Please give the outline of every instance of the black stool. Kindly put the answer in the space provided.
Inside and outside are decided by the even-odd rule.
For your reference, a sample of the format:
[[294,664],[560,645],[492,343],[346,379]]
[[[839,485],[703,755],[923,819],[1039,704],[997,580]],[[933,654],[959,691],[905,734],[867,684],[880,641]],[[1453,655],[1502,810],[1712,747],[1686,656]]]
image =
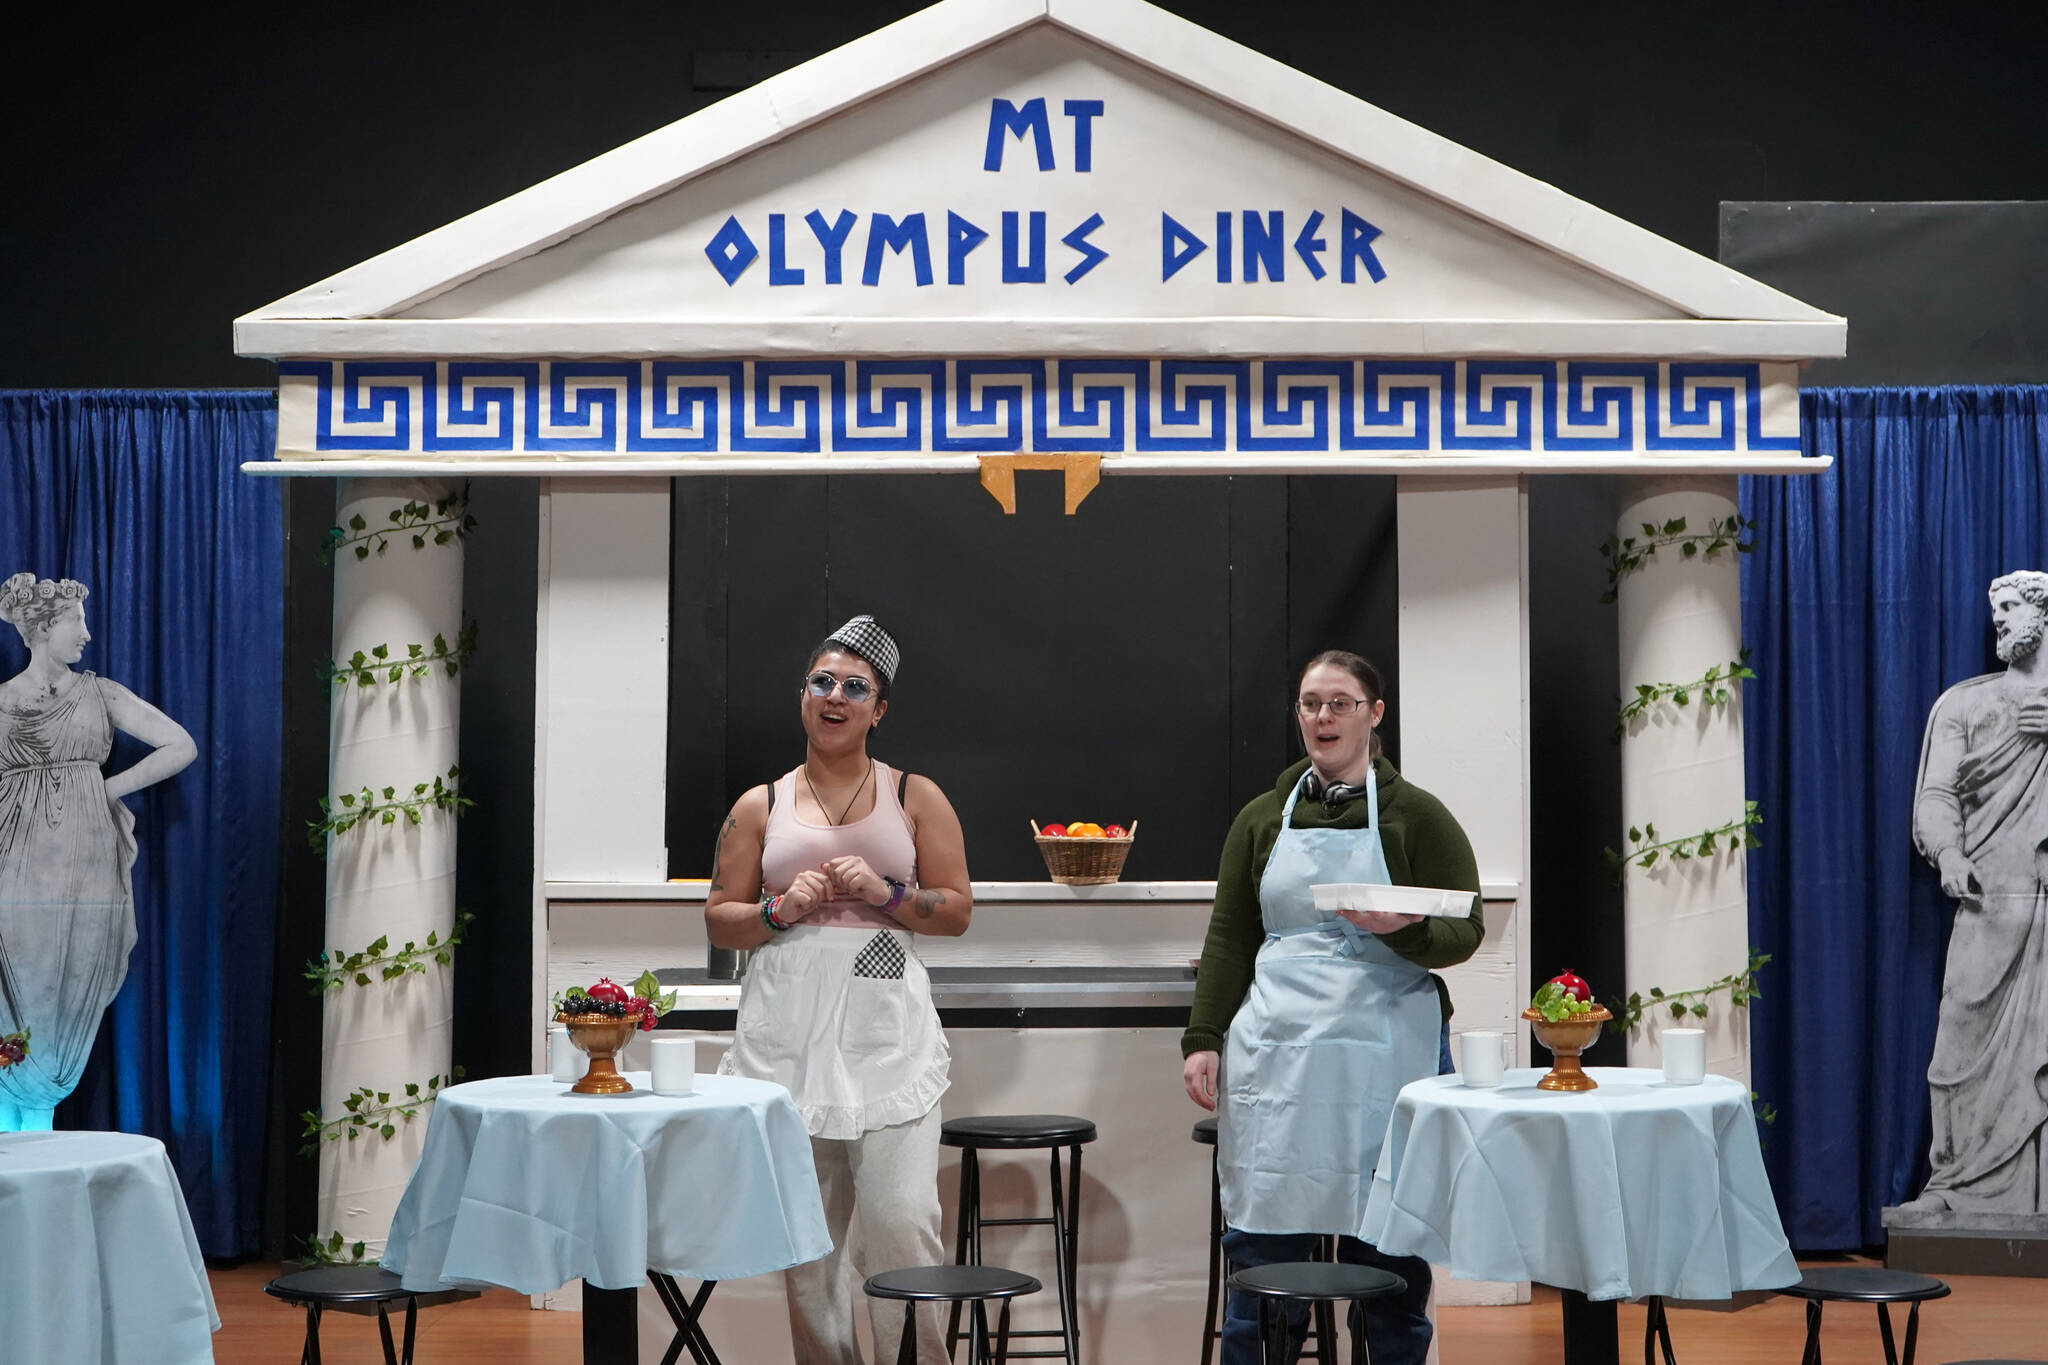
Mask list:
[[[1036,1278],[1006,1269],[976,1264],[911,1268],[880,1273],[866,1280],[865,1291],[870,1297],[906,1301],[906,1318],[897,1359],[899,1365],[916,1365],[917,1328],[916,1303],[943,1300],[953,1304],[956,1314],[961,1303],[971,1304],[968,1365],[1004,1365],[1008,1357],[1010,1299],[1037,1292],[1043,1287]],[[992,1298],[1001,1300],[995,1343],[991,1354],[985,1303]]]
[[[403,1289],[400,1276],[373,1265],[323,1265],[283,1275],[265,1285],[265,1293],[307,1310],[307,1328],[300,1365],[320,1365],[319,1327],[322,1314],[327,1309],[378,1318],[386,1365],[411,1365],[415,1341],[417,1308],[477,1297],[475,1292],[456,1290],[416,1293]],[[406,1304],[401,1353],[395,1349],[388,1314],[389,1306],[401,1300]]]
[[1653,1350],[1660,1344],[1664,1365],[1676,1365],[1663,1296],[1654,1295],[1645,1297],[1646,1320],[1644,1346],[1644,1365],[1654,1365]]
[[[1882,1341],[1887,1365],[1913,1365],[1920,1302],[1947,1296],[1952,1291],[1941,1279],[1910,1272],[1876,1267],[1832,1267],[1806,1270],[1799,1283],[1779,1292],[1806,1300],[1807,1335],[1801,1365],[1821,1365],[1820,1334],[1823,1303],[1830,1301],[1870,1303],[1877,1305]],[[1896,1351],[1887,1305],[1902,1302],[1911,1303],[1903,1360]]]
[[1321,1262],[1285,1262],[1238,1271],[1229,1277],[1230,1290],[1259,1297],[1259,1325],[1264,1365],[1286,1365],[1288,1358],[1288,1320],[1285,1306],[1294,1301],[1322,1307],[1348,1301],[1347,1324],[1351,1338],[1351,1365],[1370,1365],[1365,1328],[1365,1304],[1368,1300],[1405,1293],[1408,1284],[1402,1277],[1378,1268]]
[[[1225,1227],[1220,1204],[1220,1180],[1215,1156],[1212,1152],[1210,1215],[1209,1265],[1201,1365],[1211,1365],[1216,1347],[1221,1338],[1224,1307],[1222,1284],[1225,1260],[1221,1236]],[[1309,1332],[1304,1339],[1304,1355],[1311,1344],[1315,1345],[1317,1359],[1327,1365],[1334,1325],[1334,1315],[1330,1304],[1317,1304]],[[1196,1143],[1213,1147],[1217,1145],[1217,1118],[1213,1116],[1197,1121],[1190,1136]],[[1324,1236],[1318,1241],[1315,1259],[1333,1263],[1337,1261],[1335,1236]]]
[[[982,1265],[981,1230],[988,1226],[1052,1225],[1055,1238],[1055,1263],[1061,1328],[1014,1332],[1015,1337],[1059,1337],[1062,1349],[1016,1352],[1017,1358],[1059,1357],[1068,1365],[1079,1365],[1076,1282],[1081,1146],[1097,1139],[1095,1123],[1069,1115],[1010,1115],[944,1120],[941,1143],[962,1150],[955,1264]],[[982,1218],[978,1153],[983,1150],[1028,1150],[1050,1149],[1051,1217]],[[949,1316],[947,1347],[950,1355],[959,1337],[960,1303],[956,1302]],[[1066,1172],[1062,1172],[1062,1150],[1066,1153]]]

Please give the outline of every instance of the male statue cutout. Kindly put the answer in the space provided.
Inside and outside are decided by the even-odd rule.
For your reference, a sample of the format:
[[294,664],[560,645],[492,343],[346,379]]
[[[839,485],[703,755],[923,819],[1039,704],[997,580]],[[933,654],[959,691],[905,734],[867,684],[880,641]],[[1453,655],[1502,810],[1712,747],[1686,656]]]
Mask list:
[[2003,671],[1969,678],[1939,696],[1926,725],[1913,817],[1914,843],[1939,872],[1944,891],[1958,902],[1948,953],[1929,1079],[1932,1112],[1931,1179],[1907,1210],[2028,1214],[2048,1212],[2048,1146],[2042,1139],[2048,1116],[2048,836],[2048,652],[2041,649],[2048,612],[2048,574],[2025,570],[1994,579],[1988,592]]

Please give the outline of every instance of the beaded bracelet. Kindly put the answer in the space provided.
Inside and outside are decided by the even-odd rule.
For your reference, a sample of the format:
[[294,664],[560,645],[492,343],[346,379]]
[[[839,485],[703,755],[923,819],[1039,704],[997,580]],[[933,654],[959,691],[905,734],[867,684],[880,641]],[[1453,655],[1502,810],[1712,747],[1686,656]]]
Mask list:
[[760,909],[762,921],[773,933],[786,932],[794,927],[794,923],[785,923],[778,918],[775,912],[782,899],[781,895],[771,896],[764,896]]

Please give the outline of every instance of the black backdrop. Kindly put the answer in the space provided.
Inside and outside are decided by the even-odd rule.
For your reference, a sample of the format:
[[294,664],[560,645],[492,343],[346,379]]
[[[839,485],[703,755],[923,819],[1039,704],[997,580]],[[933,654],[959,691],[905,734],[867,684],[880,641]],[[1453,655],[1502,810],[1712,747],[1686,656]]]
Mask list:
[[[0,387],[274,385],[272,366],[232,356],[230,319],[641,135],[803,54],[835,46],[917,7],[899,0],[766,0],[750,5],[594,0],[576,7],[515,0],[495,5],[222,6],[144,9],[78,31],[21,29],[0,92],[8,177],[0,223]],[[2048,196],[2048,112],[2034,68],[2048,30],[2046,7],[1728,3],[1709,7],[1607,3],[1363,6],[1352,0],[1167,0],[1166,8],[1710,256],[1720,201],[2026,199]],[[1617,650],[1595,550],[1616,510],[1606,479],[1531,481],[1534,972],[1569,963],[1599,983],[1621,979],[1618,897],[1597,859],[1620,819],[1611,725]],[[464,682],[464,766],[494,756],[489,796],[464,822],[459,898],[480,917],[458,965],[457,1059],[475,1076],[522,1066],[529,948],[534,484],[514,479],[478,490],[488,536],[470,550],[469,609],[483,624],[484,653]],[[288,687],[282,954],[290,966],[317,950],[320,879],[297,832],[325,773],[324,706]],[[308,547],[331,515],[332,489],[310,481],[292,491],[287,679],[306,684],[325,647],[330,586]],[[317,1001],[285,992],[278,1006],[279,1115],[304,1109],[318,1043]],[[281,1167],[275,1227],[310,1228],[310,1179]],[[1055,509],[1025,478],[1019,520],[1051,528]],[[769,675],[795,668],[779,640],[763,642]],[[755,761],[775,772],[795,761],[771,745]],[[684,844],[703,845],[710,825],[692,815]],[[296,1142],[280,1118],[280,1162]],[[804,607],[822,629],[829,603]]]
[[[851,613],[867,610],[899,636],[905,660],[871,753],[940,782],[963,819],[971,871],[978,880],[1043,880],[1027,821],[1143,822],[1123,875],[1136,880],[1207,880],[1234,812],[1300,752],[1285,707],[1298,664],[1331,644],[1363,651],[1398,679],[1393,479],[1372,477],[1106,479],[1071,518],[1060,515],[1058,474],[1021,475],[1018,515],[1006,516],[972,478],[896,477],[677,479],[670,752],[671,873],[704,877],[716,824],[741,790],[787,771],[802,755],[794,702],[806,652]],[[1389,748],[1398,759],[1398,691],[1390,684]]]

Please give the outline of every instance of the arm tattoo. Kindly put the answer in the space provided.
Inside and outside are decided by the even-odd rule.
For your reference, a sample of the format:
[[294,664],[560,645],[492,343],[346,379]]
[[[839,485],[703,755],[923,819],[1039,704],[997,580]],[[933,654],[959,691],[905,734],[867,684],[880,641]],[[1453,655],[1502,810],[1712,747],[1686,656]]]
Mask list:
[[718,892],[724,889],[720,880],[720,868],[723,850],[727,839],[736,827],[737,821],[736,816],[730,815],[722,828],[714,849],[714,860],[710,880],[709,891]]
[[919,919],[930,919],[938,909],[944,906],[946,898],[946,892],[933,890],[918,890],[909,897],[911,907]]

